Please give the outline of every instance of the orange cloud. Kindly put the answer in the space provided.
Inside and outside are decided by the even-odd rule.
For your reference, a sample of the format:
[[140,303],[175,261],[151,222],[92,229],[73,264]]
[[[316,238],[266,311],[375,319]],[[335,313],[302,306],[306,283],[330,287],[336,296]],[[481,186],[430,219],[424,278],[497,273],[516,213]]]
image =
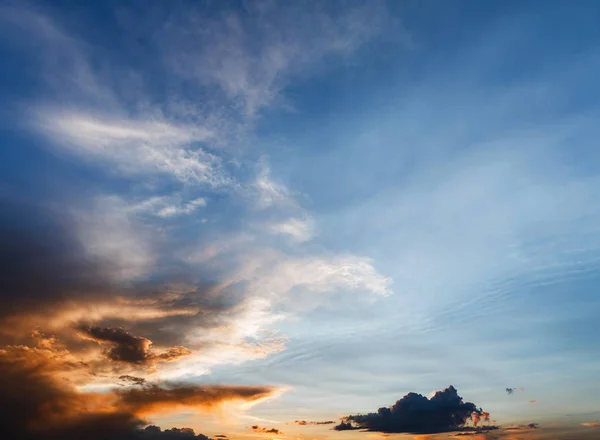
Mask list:
[[581,423],[581,425],[586,427],[595,428],[600,427],[600,422],[584,422],[586,423]]
[[133,376],[122,376],[125,381],[136,384],[135,386],[103,393],[81,392],[75,387],[89,377],[88,365],[77,361],[72,354],[52,338],[46,338],[38,335],[39,343],[37,347],[19,346],[7,346],[0,350],[0,423],[6,438],[84,438],[88,440],[112,438],[140,427],[143,423],[142,418],[158,411],[162,413],[184,408],[201,411],[209,411],[223,403],[233,401],[254,402],[271,395],[276,389],[266,386],[189,385],[163,384],[147,385],[143,379]]
[[484,411],[481,411],[481,413],[475,412],[473,412],[471,416],[473,423],[474,427],[475,425],[476,427],[481,420],[488,421],[489,421],[489,413]]
[[151,385],[146,387],[129,388],[123,391],[119,390],[115,392],[120,407],[138,415],[146,415],[159,412],[171,412],[181,408],[192,409],[204,411],[209,410],[225,402],[238,401],[251,402],[259,400],[269,396],[276,390],[272,387],[258,386],[208,385],[169,385],[165,386]]

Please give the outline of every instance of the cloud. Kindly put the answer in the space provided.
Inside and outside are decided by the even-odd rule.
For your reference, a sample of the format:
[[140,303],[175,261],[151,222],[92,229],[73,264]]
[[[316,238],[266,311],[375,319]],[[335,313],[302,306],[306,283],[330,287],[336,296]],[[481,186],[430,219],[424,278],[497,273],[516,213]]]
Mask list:
[[132,121],[125,119],[112,120],[97,116],[74,113],[53,109],[40,109],[37,119],[37,128],[52,138],[57,148],[85,159],[109,167],[127,175],[166,174],[179,181],[206,185],[210,187],[218,187],[231,183],[231,178],[224,174],[219,157],[198,146],[198,144],[211,138],[212,134],[208,130],[196,127],[178,126],[165,121]]
[[[273,324],[303,307],[302,303],[285,310],[280,297],[296,290],[312,294],[311,308],[324,293],[349,290],[388,295],[391,280],[378,272],[370,259],[354,255],[277,250],[284,237],[300,244],[314,237],[315,220],[301,208],[295,193],[273,174],[265,158],[257,169],[253,166],[256,152],[244,150],[254,139],[251,130],[257,116],[269,106],[283,104],[282,92],[290,79],[307,74],[327,57],[343,60],[390,24],[386,7],[357,2],[341,12],[314,3],[306,6],[311,12],[292,6],[283,7],[281,15],[269,5],[248,5],[248,11],[219,9],[213,18],[205,17],[201,7],[166,14],[120,8],[117,27],[123,26],[116,47],[101,47],[86,38],[86,17],[61,15],[58,9],[19,4],[3,7],[1,38],[18,44],[33,73],[39,73],[40,93],[34,102],[18,102],[23,125],[45,138],[38,146],[59,154],[57,161],[75,169],[82,164],[89,184],[79,201],[67,174],[56,178],[71,190],[69,197],[35,201],[44,208],[0,206],[0,327],[3,354],[55,397],[32,407],[36,416],[13,431],[40,433],[40,437],[85,438],[102,418],[105,429],[140,434],[141,416],[180,407],[206,409],[230,400],[257,402],[275,393],[270,387],[200,386],[161,382],[165,379],[197,377],[215,365],[265,357],[285,349],[286,337],[274,331]],[[211,238],[223,231],[230,236],[257,234],[250,242],[269,241],[269,246],[220,251],[196,264],[179,259],[180,248],[199,240],[208,248],[217,247]],[[151,60],[137,64],[126,49],[138,44],[153,13],[160,17],[148,41],[152,48]],[[209,201],[218,221],[207,223],[205,235],[180,226]],[[166,76],[164,102],[154,101],[155,86]],[[28,339],[33,327],[52,336],[38,337],[33,346]],[[160,436],[188,434],[167,429]],[[128,13],[135,19],[131,26],[123,25]],[[260,40],[259,46],[247,45],[253,35]],[[172,286],[183,279],[187,286],[178,290]],[[46,415],[46,408],[56,406],[56,412]],[[28,367],[34,357],[37,363],[29,372]],[[143,435],[160,435],[151,429]]]
[[162,361],[171,361],[191,354],[190,350],[184,347],[171,347],[165,352],[158,354],[151,351],[152,341],[143,337],[135,336],[121,328],[82,327],[77,328],[83,336],[100,343],[110,343],[115,346],[106,352],[106,356],[111,360],[137,364],[144,364],[159,360]]
[[252,280],[249,288],[253,291],[274,294],[282,294],[295,289],[304,289],[309,292],[332,292],[342,289],[348,289],[363,290],[372,294],[384,296],[390,294],[389,286],[392,280],[383,276],[374,268],[370,259],[352,255],[316,256],[301,258],[287,257],[275,254],[264,254],[248,264],[247,268],[243,268],[237,273],[237,277],[246,277],[245,271],[251,271],[247,276]]
[[585,423],[581,423],[581,425],[587,427],[591,428],[595,428],[600,427],[600,422],[583,422]]
[[76,234],[72,219],[57,210],[43,208],[0,199],[0,315],[4,317],[32,310],[41,310],[53,303],[65,302],[76,297],[83,301],[101,298],[110,298],[112,287],[110,275],[114,269],[111,262],[89,253]]
[[101,260],[110,262],[111,266],[110,276],[112,280],[119,282],[141,279],[153,270],[157,259],[156,240],[156,233],[130,216],[126,204],[118,197],[101,197],[96,197],[86,206],[71,210],[70,216],[74,225],[78,240],[85,249],[86,253]]
[[161,217],[170,217],[183,214],[189,214],[193,212],[200,207],[206,207],[206,199],[202,198],[197,198],[199,199],[192,200],[180,207],[172,206],[166,206],[161,209],[156,214]]
[[299,420],[295,420],[293,423],[297,425],[303,426],[310,425],[324,425],[333,424],[336,422],[334,421],[313,421]]
[[269,428],[261,427],[257,425],[252,425],[254,426],[251,426],[252,431],[265,434],[270,434],[283,435],[284,433],[278,429],[276,428]]
[[187,384],[168,383],[163,385],[152,384],[142,388],[138,387],[114,391],[119,398],[118,405],[137,414],[147,414],[159,412],[162,414],[182,408],[202,410],[209,410],[225,402],[235,401],[256,402],[269,397],[276,389],[272,387],[254,386]]
[[281,97],[281,92],[291,79],[305,76],[326,57],[331,63],[336,55],[340,60],[350,55],[368,41],[384,33],[392,26],[396,25],[383,2],[366,2],[346,2],[344,9],[332,8],[317,2],[308,2],[301,6],[292,4],[277,5],[267,2],[250,3],[242,12],[234,12],[225,8],[216,10],[217,20],[208,19],[200,10],[183,9],[171,15],[168,25],[158,37],[167,63],[175,73],[185,79],[195,81],[204,87],[216,85],[227,100],[247,118],[251,118],[263,109],[277,103]]
[[260,170],[257,175],[254,184],[258,198],[258,207],[263,209],[275,205],[291,207],[295,207],[297,206],[289,190],[285,185],[273,181],[271,177],[271,170],[264,160],[262,161]]
[[359,426],[354,425],[350,422],[346,422],[342,421],[342,422],[334,427],[335,430],[340,431],[355,430],[362,429],[364,429]]
[[[145,423],[141,418],[157,410],[163,413],[182,408],[205,411],[226,402],[235,401],[254,402],[268,396],[275,390],[271,387],[167,384],[154,384],[114,390],[100,394],[78,391],[69,380],[69,375],[56,374],[65,370],[64,357],[53,356],[47,351],[25,347],[6,347],[0,350],[0,387],[3,391],[0,396],[0,420],[4,436],[13,439],[58,439],[73,440],[81,438],[100,439],[112,438],[119,439],[135,439],[142,434],[150,437],[158,433],[155,428],[143,433],[137,431]],[[190,435],[190,430],[166,432],[173,435],[182,434]],[[27,384],[27,392],[23,391],[23,384]],[[164,434],[161,438],[172,438]]]
[[120,378],[119,379],[123,381],[128,382],[134,385],[138,385],[142,386],[146,384],[146,379],[129,375],[122,375],[118,377]]
[[537,423],[531,423],[527,424],[522,424],[511,426],[504,428],[503,429],[507,431],[531,430],[540,428],[540,425]]
[[484,411],[479,411],[481,412],[474,412],[471,414],[471,418],[473,422],[473,425],[476,426],[479,424],[480,420],[489,421],[489,413]]
[[[83,438],[100,439],[126,432],[132,432],[143,423],[134,414],[117,410],[90,412],[85,396],[80,395],[66,383],[61,383],[54,379],[44,364],[29,362],[14,361],[5,350],[0,350],[0,386],[3,391],[0,397],[0,420],[4,437],[18,439],[33,438],[46,439],[63,438],[68,439]],[[23,392],[23,384],[27,384],[27,392]],[[92,401],[94,396],[89,396]]]
[[270,233],[278,235],[288,235],[293,240],[297,242],[304,242],[312,239],[314,232],[314,221],[310,218],[290,218],[285,221],[271,224],[267,228]]
[[444,390],[436,392],[434,396],[429,399],[419,394],[409,393],[390,407],[382,407],[375,413],[360,415],[351,415],[343,418],[342,422],[333,429],[339,430],[362,429],[370,431],[389,433],[440,433],[461,430],[469,419],[478,420],[482,418],[486,419],[490,416],[470,402],[464,402],[452,385]]
[[[176,440],[180,439],[185,440],[210,440],[209,437],[202,434],[197,434],[190,428],[174,428],[163,430],[156,426],[152,425],[136,432],[136,439],[161,440]],[[214,437],[220,437],[219,435]]]

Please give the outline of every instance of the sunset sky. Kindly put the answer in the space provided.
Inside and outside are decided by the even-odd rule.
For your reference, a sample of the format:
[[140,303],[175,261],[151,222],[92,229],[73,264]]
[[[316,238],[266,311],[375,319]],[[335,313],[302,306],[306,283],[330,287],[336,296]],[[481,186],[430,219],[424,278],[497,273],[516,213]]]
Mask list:
[[15,440],[272,439],[276,440],[487,439],[600,439],[600,2],[594,0],[494,1],[459,0],[185,1],[55,1],[0,0],[0,438]]

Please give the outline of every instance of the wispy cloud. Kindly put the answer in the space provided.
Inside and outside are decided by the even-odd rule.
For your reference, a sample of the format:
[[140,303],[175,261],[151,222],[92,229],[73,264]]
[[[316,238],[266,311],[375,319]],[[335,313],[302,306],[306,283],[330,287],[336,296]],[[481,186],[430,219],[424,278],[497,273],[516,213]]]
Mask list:
[[177,74],[203,84],[216,84],[228,98],[248,117],[253,117],[262,109],[277,102],[290,79],[301,77],[314,70],[321,61],[330,56],[349,56],[368,40],[400,24],[392,19],[384,2],[349,2],[346,8],[334,12],[329,6],[315,2],[309,2],[302,5],[287,4],[282,7],[270,2],[249,3],[241,14],[225,10],[217,12],[219,20],[208,19],[199,11],[182,10],[172,16],[161,36],[161,45],[167,60]]
[[268,231],[274,234],[287,235],[293,240],[299,242],[304,242],[313,238],[314,230],[314,221],[310,218],[290,218],[285,221],[271,224],[267,226]]
[[137,122],[122,120],[108,121],[93,117],[67,113],[63,114],[57,109],[40,111],[39,127],[53,138],[55,146],[92,161],[98,161],[123,173],[138,175],[157,173],[164,173],[181,181],[217,187],[230,183],[231,179],[221,169],[221,158],[201,148],[200,143],[207,141],[213,136],[209,130],[199,127],[180,127],[164,121],[145,121]]
[[[53,398],[30,401],[32,417],[19,426],[9,425],[18,433],[28,432],[31,420],[49,435],[78,437],[83,418],[103,418],[113,429],[110,435],[136,431],[142,418],[158,411],[205,410],[229,402],[258,403],[283,391],[268,386],[168,384],[161,380],[195,379],[219,366],[264,358],[284,350],[289,338],[277,331],[278,323],[338,294],[358,298],[389,295],[391,279],[381,274],[368,256],[310,247],[319,223],[263,155],[253,130],[263,114],[275,105],[287,106],[284,90],[293,80],[326,70],[326,60],[344,63],[368,41],[394,26],[384,3],[353,2],[340,11],[318,2],[280,7],[266,2],[249,4],[237,11],[220,5],[213,16],[204,14],[203,5],[180,6],[164,17],[158,9],[143,15],[124,6],[114,24],[123,30],[110,48],[98,43],[59,9],[15,3],[2,9],[2,23],[11,22],[0,34],[7,41],[17,41],[44,91],[35,99],[16,103],[22,126],[39,136],[41,147],[97,171],[102,177],[80,192],[74,187],[71,206],[61,207],[70,227],[53,232],[39,227],[40,241],[53,246],[38,262],[34,253],[23,256],[22,246],[37,246],[24,240],[3,251],[2,260],[14,262],[11,282],[22,276],[39,275],[29,287],[14,281],[10,293],[23,299],[3,310],[0,338],[16,340],[22,345],[0,350],[0,369],[9,369],[2,378],[31,380]],[[153,55],[140,64],[126,51],[146,40]],[[46,414],[46,407],[57,406],[57,399],[74,408],[59,414]],[[33,326],[54,336],[31,341],[26,335]],[[29,353],[36,357],[42,376],[29,369]],[[148,438],[168,436],[153,429],[142,432]],[[197,229],[199,212],[212,219]],[[68,375],[74,387],[56,385]],[[145,18],[160,17],[145,30]],[[12,362],[20,364],[21,372],[14,370]],[[290,298],[295,291],[306,297]]]

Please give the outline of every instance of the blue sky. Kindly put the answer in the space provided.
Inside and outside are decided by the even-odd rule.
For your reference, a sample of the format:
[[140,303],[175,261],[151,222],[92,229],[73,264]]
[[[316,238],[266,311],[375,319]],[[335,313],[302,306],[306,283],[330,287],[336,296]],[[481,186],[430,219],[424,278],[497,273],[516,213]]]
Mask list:
[[[43,332],[68,340],[73,327],[87,319],[104,326],[117,324],[160,347],[186,346],[192,354],[147,370],[130,370],[153,381],[278,386],[276,397],[249,408],[236,408],[227,422],[208,414],[154,416],[164,427],[185,423],[198,431],[218,433],[219,423],[243,436],[245,423],[281,426],[294,419],[329,420],[391,404],[412,390],[425,395],[453,384],[464,398],[483,407],[502,425],[535,422],[552,426],[598,422],[600,417],[598,291],[600,251],[600,158],[596,147],[599,139],[600,4],[594,1],[420,2],[113,2],[4,2],[0,14],[1,192],[2,199],[32,205],[65,219],[85,258],[107,264],[106,279],[121,292],[161,285],[162,294],[142,300],[123,294],[124,308],[118,312],[102,298],[83,304],[77,296],[56,309],[21,312],[39,318]],[[177,298],[175,316],[202,315],[199,321],[145,321],[164,311],[157,298]],[[106,374],[80,381],[80,390],[108,390],[115,379]],[[27,227],[44,229],[29,217]]]

